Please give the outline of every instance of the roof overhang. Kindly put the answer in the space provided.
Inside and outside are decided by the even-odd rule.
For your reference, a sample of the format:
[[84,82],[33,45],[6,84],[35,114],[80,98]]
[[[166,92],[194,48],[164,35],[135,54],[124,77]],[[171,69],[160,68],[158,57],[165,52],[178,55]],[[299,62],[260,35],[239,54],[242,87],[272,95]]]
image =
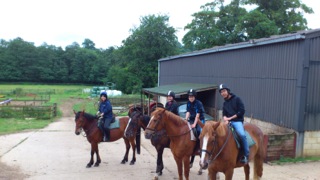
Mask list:
[[149,94],[161,96],[167,96],[167,94],[169,90],[173,91],[176,95],[182,95],[187,94],[187,91],[191,89],[193,89],[197,91],[198,92],[204,91],[217,89],[218,87],[217,85],[213,84],[204,84],[186,83],[181,83],[177,84],[165,85],[152,88],[143,88],[142,90],[144,94]]

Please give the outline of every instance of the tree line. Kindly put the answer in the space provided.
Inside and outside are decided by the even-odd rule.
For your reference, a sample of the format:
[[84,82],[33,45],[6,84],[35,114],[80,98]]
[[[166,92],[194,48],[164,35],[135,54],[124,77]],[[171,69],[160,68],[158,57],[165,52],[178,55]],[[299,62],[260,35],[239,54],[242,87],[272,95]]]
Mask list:
[[[265,0],[232,0],[230,4],[224,5],[224,0],[216,0],[202,6],[201,11],[194,13],[192,22],[184,26],[189,32],[182,38],[183,46],[178,40],[175,28],[169,25],[169,15],[149,15],[140,18],[140,26],[130,29],[131,35],[125,39],[120,47],[110,47],[106,49],[97,49],[94,42],[86,38],[81,45],[74,43],[65,47],[65,49],[44,43],[37,47],[31,42],[27,42],[19,37],[10,41],[0,40],[0,81],[11,82],[22,82],[63,83],[79,83],[103,85],[107,82],[113,82],[118,90],[128,94],[139,92],[141,88],[157,86],[158,60],[162,58],[187,52],[232,43],[236,43],[254,39],[268,37],[272,35],[283,34],[307,29],[307,22],[302,13],[313,13],[312,8],[308,7],[299,0],[279,0],[275,1]],[[249,11],[243,6],[252,5],[257,6]]]

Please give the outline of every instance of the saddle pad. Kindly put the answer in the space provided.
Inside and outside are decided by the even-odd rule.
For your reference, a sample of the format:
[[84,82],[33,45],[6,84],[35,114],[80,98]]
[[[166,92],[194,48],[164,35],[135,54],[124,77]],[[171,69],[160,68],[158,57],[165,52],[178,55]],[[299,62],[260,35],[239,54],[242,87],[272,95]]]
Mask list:
[[247,142],[249,147],[253,146],[255,143],[255,142],[247,131],[245,131],[246,139],[247,137]]
[[191,128],[191,126],[189,122],[188,121],[188,126],[190,130],[191,139],[189,140],[196,141],[197,140]]
[[115,129],[120,127],[119,117],[118,119],[116,116],[115,121],[116,122],[111,123],[109,127],[109,129]]

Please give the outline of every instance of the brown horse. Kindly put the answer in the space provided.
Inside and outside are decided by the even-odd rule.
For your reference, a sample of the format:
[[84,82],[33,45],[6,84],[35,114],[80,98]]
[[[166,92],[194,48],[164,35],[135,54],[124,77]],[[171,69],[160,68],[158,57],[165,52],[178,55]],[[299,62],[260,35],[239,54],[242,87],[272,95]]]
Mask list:
[[[203,127],[200,137],[202,152],[200,164],[204,169],[208,168],[208,177],[212,180],[216,179],[217,172],[221,172],[225,174],[225,180],[231,180],[233,176],[234,168],[240,167],[244,166],[245,178],[247,180],[249,180],[250,168],[249,164],[243,164],[239,162],[238,154],[239,152],[236,142],[233,137],[230,127],[226,123],[217,122],[211,121],[213,122],[206,122]],[[246,123],[244,125],[245,130],[249,133],[255,143],[254,145],[250,147],[250,153],[249,160],[253,160],[254,164],[254,179],[258,179],[262,176],[263,170],[264,149],[263,146],[263,134],[261,130],[256,126],[252,124]]]
[[187,180],[189,179],[190,165],[190,158],[192,155],[196,155],[197,150],[196,149],[196,141],[191,140],[191,130],[188,125],[187,121],[184,120],[180,117],[162,108],[156,108],[155,112],[152,112],[150,121],[145,131],[145,138],[150,139],[155,133],[165,129],[168,136],[170,140],[170,148],[176,162],[178,170],[179,180],[183,179],[182,173],[184,168],[184,175]]
[[[98,118],[96,116],[86,113],[83,111],[75,112],[74,110],[75,118],[75,124],[76,122],[75,130],[75,135],[79,135],[82,129],[85,133],[88,141],[91,145],[91,158],[89,162],[86,167],[88,168],[92,166],[94,162],[93,156],[96,154],[96,162],[94,166],[98,166],[101,162],[101,157],[100,159],[98,144],[103,141],[103,134],[97,125]],[[123,164],[124,164],[129,161],[128,160],[128,156],[130,148],[130,144],[132,146],[133,154],[132,161],[131,159],[130,165],[134,164],[136,160],[135,154],[136,146],[135,140],[134,133],[129,137],[124,134],[126,128],[129,121],[129,117],[119,117],[121,118],[116,118],[116,121],[119,121],[120,126],[119,128],[111,129],[110,132],[110,140],[107,142],[111,142],[119,140],[121,138],[123,138],[125,142],[126,148],[125,156],[121,162]],[[140,140],[140,134],[136,135],[136,139],[139,138]],[[138,147],[141,144],[137,144]],[[140,153],[138,150],[138,154]]]
[[[164,169],[163,158],[163,153],[165,148],[170,148],[170,140],[166,133],[165,129],[164,129],[154,133],[154,134],[151,138],[151,144],[156,148],[157,152],[157,161],[156,172],[158,175],[162,175],[162,170]],[[142,127],[144,131],[149,123],[150,119],[150,117],[148,116],[143,114],[143,110],[146,110],[139,105],[133,105],[129,107],[128,115],[131,119],[131,120],[127,129],[127,130],[136,128],[137,127]],[[190,162],[190,168],[192,167],[194,160],[195,155],[193,155]],[[199,175],[202,174],[202,169],[201,166],[198,172]],[[140,133],[140,129],[135,130],[139,132],[136,133]]]

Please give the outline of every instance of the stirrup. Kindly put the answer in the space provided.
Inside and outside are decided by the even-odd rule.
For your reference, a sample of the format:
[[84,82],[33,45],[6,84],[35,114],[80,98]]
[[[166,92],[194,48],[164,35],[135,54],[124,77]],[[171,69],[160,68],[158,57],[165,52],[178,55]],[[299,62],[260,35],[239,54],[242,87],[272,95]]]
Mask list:
[[240,162],[244,164],[248,164],[248,158],[245,156],[243,156],[240,161]]
[[109,141],[109,138],[105,136],[103,138],[104,143],[105,142]]

